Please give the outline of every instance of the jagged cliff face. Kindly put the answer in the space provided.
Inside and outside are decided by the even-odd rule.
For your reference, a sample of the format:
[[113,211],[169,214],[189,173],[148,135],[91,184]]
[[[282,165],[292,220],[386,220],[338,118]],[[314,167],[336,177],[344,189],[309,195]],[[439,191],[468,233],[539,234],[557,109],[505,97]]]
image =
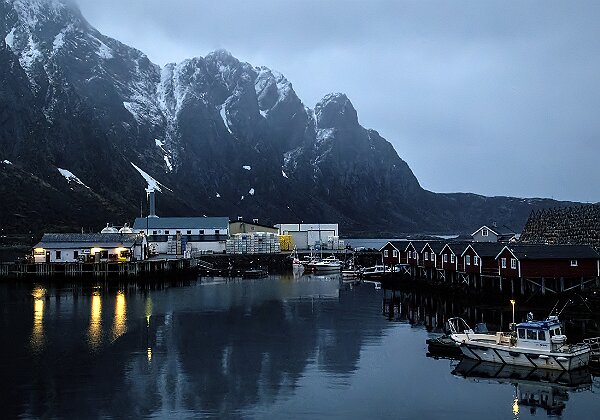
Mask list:
[[[0,206],[1,224],[13,230],[103,226],[104,221],[124,222],[139,214],[147,183],[132,163],[165,186],[158,200],[158,215],[217,215],[259,217],[264,223],[309,221],[340,222],[344,232],[462,231],[495,217],[501,223],[523,224],[531,208],[545,205],[543,201],[504,200],[465,195],[436,195],[423,190],[408,166],[376,131],[363,128],[349,99],[343,94],[327,94],[312,110],[304,105],[285,76],[264,67],[253,67],[222,51],[159,68],[141,52],[105,36],[89,25],[74,6],[57,0],[0,0],[0,163],[1,192],[5,197]],[[75,176],[64,176],[64,168]]]

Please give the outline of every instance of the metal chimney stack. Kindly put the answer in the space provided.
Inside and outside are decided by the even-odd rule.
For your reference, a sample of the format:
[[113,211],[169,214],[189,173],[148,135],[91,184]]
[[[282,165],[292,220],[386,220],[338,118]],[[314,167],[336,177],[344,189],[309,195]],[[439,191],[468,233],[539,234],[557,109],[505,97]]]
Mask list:
[[155,192],[154,189],[148,189],[147,191],[149,202],[149,215],[148,217],[154,218],[158,217],[156,213]]

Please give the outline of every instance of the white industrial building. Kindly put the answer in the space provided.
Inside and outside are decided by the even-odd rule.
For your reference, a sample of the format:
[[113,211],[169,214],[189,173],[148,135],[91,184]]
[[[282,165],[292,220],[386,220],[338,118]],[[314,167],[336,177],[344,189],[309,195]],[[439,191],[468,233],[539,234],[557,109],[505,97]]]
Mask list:
[[223,253],[226,249],[226,243],[229,233],[229,219],[225,217],[149,217],[135,218],[133,230],[139,233],[144,233],[147,237],[150,254],[157,254],[183,256],[190,255],[194,253]]
[[34,262],[39,263],[60,263],[83,262],[121,262],[143,260],[147,249],[147,243],[144,235],[132,233],[93,233],[89,234],[73,233],[64,234],[46,233],[33,250]]
[[283,224],[277,225],[280,235],[288,235],[292,237],[293,244],[298,250],[313,249],[338,249],[343,248],[343,241],[339,240],[338,224],[319,224],[297,223],[291,224]]

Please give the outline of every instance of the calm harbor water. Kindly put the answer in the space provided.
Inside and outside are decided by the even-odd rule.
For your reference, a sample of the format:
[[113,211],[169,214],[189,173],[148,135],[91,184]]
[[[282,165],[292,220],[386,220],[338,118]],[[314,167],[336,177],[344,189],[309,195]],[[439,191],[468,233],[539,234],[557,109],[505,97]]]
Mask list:
[[[471,304],[413,291],[398,292],[390,303],[390,292],[365,284],[344,284],[338,276],[299,276],[288,275],[256,280],[205,278],[193,282],[145,285],[125,284],[0,284],[0,373],[1,418],[100,418],[204,418],[468,418],[509,419],[544,418],[555,414],[567,419],[593,419],[600,410],[600,380],[587,370],[562,377],[461,363],[457,360],[428,357],[425,340],[436,332],[447,316],[460,315],[472,321],[482,319],[493,325],[507,323],[508,309]],[[593,330],[598,326],[589,320],[579,326]]]

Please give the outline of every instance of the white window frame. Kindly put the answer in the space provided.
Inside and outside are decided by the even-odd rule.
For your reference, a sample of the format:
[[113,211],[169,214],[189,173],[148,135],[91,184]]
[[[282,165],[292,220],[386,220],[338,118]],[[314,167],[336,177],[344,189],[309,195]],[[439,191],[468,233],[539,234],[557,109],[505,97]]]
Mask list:
[[474,265],[477,266],[479,265],[479,258],[478,256],[474,256]]
[[398,256],[398,252],[395,248],[393,251],[393,257],[397,257]]
[[501,257],[501,268],[507,268],[507,259],[503,257],[502,259]]
[[574,259],[571,259],[570,262],[570,266],[573,267],[577,267],[578,265],[578,260]]
[[487,236],[485,237],[489,236],[489,229],[487,228],[483,228],[482,231],[482,236]]
[[388,249],[384,250],[383,255],[384,253],[384,257],[388,257],[388,250],[386,250]]
[[443,262],[446,263],[448,262],[448,254],[443,254]]
[[465,257],[465,261],[466,265],[470,265],[471,261],[470,255],[466,255]]
[[424,260],[428,261],[429,259],[429,254],[430,253],[426,252],[424,254]]
[[511,258],[511,269],[517,269],[517,260],[515,258]]
[[455,255],[453,254],[449,255],[451,256],[451,263],[455,263]]

